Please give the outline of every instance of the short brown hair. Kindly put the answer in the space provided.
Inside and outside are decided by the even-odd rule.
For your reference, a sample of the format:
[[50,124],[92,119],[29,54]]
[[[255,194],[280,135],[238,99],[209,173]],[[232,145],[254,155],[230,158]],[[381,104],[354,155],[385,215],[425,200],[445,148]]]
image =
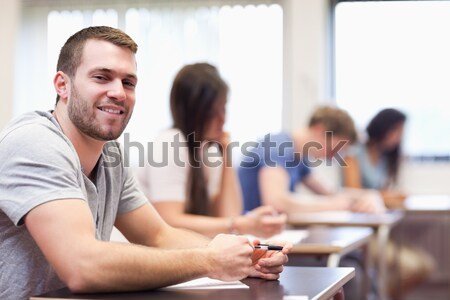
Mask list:
[[349,139],[350,143],[354,143],[357,139],[357,134],[355,126],[353,120],[348,113],[344,110],[335,107],[327,106],[323,106],[316,109],[312,115],[309,122],[309,127],[312,127],[318,124],[324,125],[326,131],[334,132],[332,133]]
[[[81,62],[84,46],[87,40],[93,39],[105,41],[109,42],[119,47],[126,48],[135,53],[137,52],[138,45],[125,33],[121,30],[106,26],[95,26],[91,27],[85,28],[74,34],[69,38],[61,49],[58,60],[57,67],[57,71],[62,71],[72,78],[75,74],[77,69]],[[56,103],[60,99],[58,94]]]

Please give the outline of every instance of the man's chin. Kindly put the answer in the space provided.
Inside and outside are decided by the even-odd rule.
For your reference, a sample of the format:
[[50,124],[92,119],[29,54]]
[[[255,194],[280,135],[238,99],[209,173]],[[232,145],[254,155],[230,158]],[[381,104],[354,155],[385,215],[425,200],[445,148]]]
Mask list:
[[121,131],[110,131],[98,132],[91,134],[91,137],[100,141],[106,142],[118,139],[121,135],[123,131],[124,130],[119,130]]

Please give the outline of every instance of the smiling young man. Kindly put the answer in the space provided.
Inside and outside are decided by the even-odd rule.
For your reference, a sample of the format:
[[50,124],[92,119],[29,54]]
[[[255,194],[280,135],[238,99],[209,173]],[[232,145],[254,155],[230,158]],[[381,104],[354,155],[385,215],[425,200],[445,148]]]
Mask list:
[[[160,287],[204,276],[225,280],[234,280],[252,276],[268,279],[277,279],[287,259],[286,255],[292,245],[285,245],[282,251],[275,253],[270,251],[255,263],[252,258],[262,255],[243,237],[228,235],[217,235],[213,241],[189,231],[172,228],[162,220],[137,187],[136,182],[121,160],[119,164],[110,164],[109,159],[121,151],[115,140],[123,132],[133,111],[137,80],[135,55],[138,45],[121,30],[100,26],[83,29],[69,38],[61,50],[54,82],[57,98],[56,109],[50,112],[31,112],[12,121],[0,134],[0,272],[0,299],[25,299],[32,295],[67,286],[76,292],[127,291]],[[127,237],[131,244],[108,242],[114,225]]]

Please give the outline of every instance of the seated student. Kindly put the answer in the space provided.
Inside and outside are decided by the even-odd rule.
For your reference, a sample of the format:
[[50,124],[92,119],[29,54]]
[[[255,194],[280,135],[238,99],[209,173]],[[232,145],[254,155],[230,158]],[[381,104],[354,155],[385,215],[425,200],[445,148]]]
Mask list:
[[366,143],[358,143],[352,147],[351,155],[346,156],[345,160],[347,164],[346,168],[342,168],[343,180],[344,187],[355,188],[363,188],[380,190],[384,198],[386,205],[398,205],[402,203],[405,197],[403,193],[394,189],[397,178],[401,157],[401,144],[406,116],[404,113],[392,108],[386,108],[377,113],[369,123],[366,129],[367,139]]
[[[395,189],[401,160],[401,145],[406,117],[401,111],[391,108],[387,108],[378,112],[371,120],[366,128],[367,138],[366,143],[357,143],[345,158],[347,166],[342,169],[344,187],[375,189],[380,191],[387,206],[396,207],[401,206],[405,198],[405,194]],[[413,287],[424,280],[431,272],[434,266],[434,260],[429,254],[416,246],[400,245],[390,242],[385,250],[390,268],[390,295],[395,299],[400,298]]]
[[204,62],[185,66],[179,71],[174,80],[170,96],[170,104],[173,120],[173,128],[165,130],[158,136],[153,146],[153,162],[166,162],[164,166],[153,166],[149,164],[137,172],[142,188],[161,216],[172,226],[190,229],[208,236],[213,236],[219,233],[233,233],[250,234],[262,237],[269,237],[283,230],[286,219],[284,215],[273,216],[278,213],[272,208],[267,206],[254,209],[250,214],[241,215],[243,204],[238,180],[231,163],[231,152],[227,151],[229,136],[223,130],[225,119],[228,88],[215,67]]
[[[27,299],[31,296],[67,286],[74,292],[98,292],[129,291],[161,287],[204,276],[225,280],[239,280],[250,275],[273,280],[278,278],[292,245],[286,245],[280,252],[255,250],[246,237],[230,235],[220,235],[211,240],[190,231],[173,228],[164,222],[137,187],[137,184],[124,164],[118,144],[114,141],[123,131],[132,113],[135,101],[135,87],[137,83],[135,54],[138,47],[131,38],[120,30],[101,26],[83,29],[69,38],[61,50],[54,79],[57,101],[54,111],[28,113],[12,121],[0,134],[0,299]],[[132,244],[108,242],[114,224]],[[259,260],[251,259],[263,255]]]
[[[310,119],[308,127],[289,133],[268,134],[255,148],[248,150],[241,163],[238,172],[244,197],[245,209],[250,210],[261,205],[270,205],[283,212],[307,212],[331,210],[349,210],[361,212],[384,212],[384,206],[379,199],[378,194],[373,192],[353,191],[338,193],[329,190],[317,179],[311,171],[313,165],[318,163],[320,158],[339,158],[339,151],[346,148],[349,143],[353,143],[356,138],[356,132],[353,121],[345,111],[332,107],[325,106],[317,109]],[[316,195],[310,196],[294,194],[296,184],[301,182],[310,188]]]

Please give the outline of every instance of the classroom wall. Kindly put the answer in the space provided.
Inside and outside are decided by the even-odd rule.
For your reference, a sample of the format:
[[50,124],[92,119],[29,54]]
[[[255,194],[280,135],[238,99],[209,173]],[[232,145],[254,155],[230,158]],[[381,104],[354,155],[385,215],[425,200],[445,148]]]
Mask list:
[[0,75],[0,89],[1,93],[0,97],[0,130],[12,116],[13,86],[14,87],[13,77],[14,71],[14,56],[17,31],[20,19],[21,7],[21,0],[0,0],[1,9],[0,10],[0,35],[1,39],[0,48],[0,64],[1,68]]
[[292,130],[304,126],[307,121],[309,116],[317,104],[327,103],[330,99],[327,93],[327,72],[328,68],[327,59],[329,27],[329,7],[328,0],[287,0],[283,2],[285,27],[284,38],[285,42],[284,49],[284,89],[283,128],[287,130]]

